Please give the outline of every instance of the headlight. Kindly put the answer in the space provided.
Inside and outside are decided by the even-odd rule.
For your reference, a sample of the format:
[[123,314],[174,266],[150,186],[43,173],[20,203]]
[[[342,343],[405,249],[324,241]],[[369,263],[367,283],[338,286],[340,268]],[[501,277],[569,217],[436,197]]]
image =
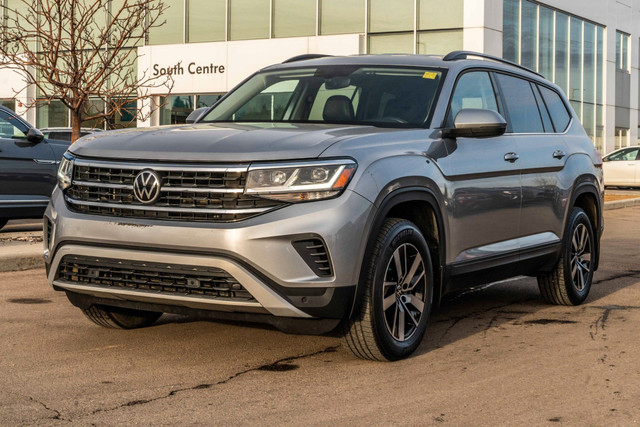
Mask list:
[[57,173],[57,177],[58,185],[61,190],[64,190],[71,186],[73,175],[73,158],[69,153],[65,153],[60,163],[59,168]]
[[289,163],[262,165],[258,164],[251,166],[248,174],[245,193],[255,195],[266,198],[289,202],[297,202],[330,198],[338,196],[347,186],[356,168],[356,163],[348,159],[298,163]]

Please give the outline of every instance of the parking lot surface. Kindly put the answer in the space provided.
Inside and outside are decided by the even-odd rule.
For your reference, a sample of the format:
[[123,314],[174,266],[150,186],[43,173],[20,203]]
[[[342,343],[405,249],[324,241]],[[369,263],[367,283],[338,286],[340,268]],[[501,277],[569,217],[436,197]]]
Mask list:
[[576,308],[544,305],[533,278],[520,278],[477,289],[448,299],[432,316],[424,342],[413,357],[393,364],[359,361],[341,348],[338,336],[289,336],[266,326],[203,321],[196,318],[165,315],[155,327],[129,331],[103,329],[91,323],[59,293],[49,289],[42,269],[0,274],[0,425],[108,425],[275,424],[512,425],[628,425],[640,422],[640,250],[640,207],[607,211],[601,266],[586,304]]

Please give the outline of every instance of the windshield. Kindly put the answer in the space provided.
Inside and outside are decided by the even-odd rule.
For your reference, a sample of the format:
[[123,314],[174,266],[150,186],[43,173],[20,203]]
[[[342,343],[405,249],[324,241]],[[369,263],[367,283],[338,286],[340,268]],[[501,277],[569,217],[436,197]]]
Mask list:
[[256,74],[222,100],[200,122],[283,122],[306,123],[336,123],[407,127],[423,127],[428,121],[443,73],[436,69],[418,68],[356,66],[324,66],[320,67],[265,72]]

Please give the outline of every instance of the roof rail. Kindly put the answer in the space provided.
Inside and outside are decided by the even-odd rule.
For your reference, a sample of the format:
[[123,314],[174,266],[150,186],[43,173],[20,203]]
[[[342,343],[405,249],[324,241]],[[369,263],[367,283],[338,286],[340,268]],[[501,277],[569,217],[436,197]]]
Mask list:
[[312,54],[304,54],[295,56],[288,59],[282,62],[282,64],[290,63],[300,61],[313,59],[331,56],[332,55],[322,54],[316,54],[310,53]]
[[524,66],[509,60],[504,59],[499,57],[487,54],[470,51],[452,51],[443,58],[444,61],[451,61],[455,60],[466,59],[470,56],[478,57],[495,61],[510,65],[520,69],[525,70],[539,76],[544,78],[543,75]]

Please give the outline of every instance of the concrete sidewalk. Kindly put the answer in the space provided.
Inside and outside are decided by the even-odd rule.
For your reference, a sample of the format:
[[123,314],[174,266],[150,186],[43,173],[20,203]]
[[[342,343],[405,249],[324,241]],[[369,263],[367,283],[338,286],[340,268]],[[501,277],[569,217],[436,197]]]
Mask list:
[[[0,233],[0,272],[26,270],[44,267],[43,254],[42,231],[30,231],[26,232],[18,232]],[[627,199],[605,202],[605,210],[617,209],[635,206],[640,206],[640,198]]]
[[42,231],[30,231],[28,232],[18,232],[0,233],[0,272],[21,270],[25,270],[44,267],[43,254]]

